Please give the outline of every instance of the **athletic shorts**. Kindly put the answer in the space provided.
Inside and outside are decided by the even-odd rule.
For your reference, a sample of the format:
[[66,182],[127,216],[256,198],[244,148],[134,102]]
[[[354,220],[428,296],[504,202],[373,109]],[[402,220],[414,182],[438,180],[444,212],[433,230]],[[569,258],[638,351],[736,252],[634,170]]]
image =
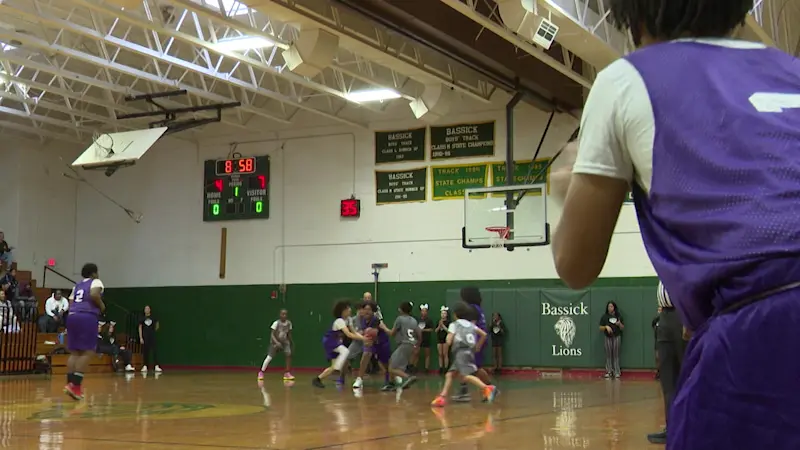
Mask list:
[[283,342],[277,345],[271,342],[268,354],[270,357],[274,357],[277,352],[281,351],[287,356],[291,356],[292,352],[291,344],[288,342]]
[[357,340],[353,340],[348,347],[349,352],[348,359],[353,360],[357,358],[361,359],[360,358],[364,350],[364,346],[362,341]]
[[470,350],[459,350],[452,355],[451,361],[451,365],[448,371],[451,372],[457,372],[459,375],[464,376],[474,375],[478,371],[478,367],[476,364],[476,355]]
[[410,344],[400,344],[391,355],[389,362],[389,368],[396,369],[405,370],[409,363],[412,356],[414,352],[414,345]]

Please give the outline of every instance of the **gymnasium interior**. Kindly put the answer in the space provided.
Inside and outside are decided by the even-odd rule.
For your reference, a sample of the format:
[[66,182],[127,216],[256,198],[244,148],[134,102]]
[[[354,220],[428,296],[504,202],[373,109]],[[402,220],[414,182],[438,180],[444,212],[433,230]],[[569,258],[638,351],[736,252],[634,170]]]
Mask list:
[[[14,259],[0,265],[0,279],[13,272],[16,300],[0,313],[0,448],[56,450],[99,449],[544,449],[656,449],[645,436],[664,427],[664,402],[657,382],[654,334],[657,278],[643,245],[632,201],[625,202],[601,278],[588,289],[571,291],[557,278],[548,238],[559,219],[559,206],[548,198],[548,173],[580,124],[581,108],[598,72],[633,49],[627,35],[610,25],[605,0],[0,0],[0,229]],[[491,375],[500,392],[492,405],[478,399],[438,409],[429,406],[443,385],[436,341],[415,363],[418,382],[410,389],[382,392],[383,375],[373,370],[360,391],[328,379],[325,390],[313,388],[310,381],[328,366],[320,339],[333,323],[333,302],[347,298],[355,309],[368,292],[391,328],[401,303],[410,301],[417,319],[424,308],[435,322],[456,303],[465,286],[479,287],[487,320],[498,313],[505,324],[501,367]],[[58,290],[66,298],[88,262],[97,264],[107,307],[102,330],[127,355],[97,353],[85,378],[85,399],[77,403],[62,393],[69,351],[62,321],[45,306]],[[800,54],[799,2],[757,1],[740,37]],[[606,357],[598,322],[613,301],[626,319],[620,354],[621,377],[604,377]],[[293,335],[291,379],[283,379],[285,356],[278,352],[261,382],[256,376],[271,343],[271,325],[286,308]],[[158,324],[157,370],[145,371],[139,328],[147,305]],[[493,214],[517,193],[518,209]],[[487,348],[483,366],[495,368],[493,348]]]

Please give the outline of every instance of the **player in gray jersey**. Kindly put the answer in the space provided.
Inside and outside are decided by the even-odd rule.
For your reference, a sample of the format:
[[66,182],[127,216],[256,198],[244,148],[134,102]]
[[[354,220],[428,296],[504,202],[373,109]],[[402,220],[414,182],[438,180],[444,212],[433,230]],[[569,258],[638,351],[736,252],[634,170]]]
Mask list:
[[480,388],[486,402],[493,402],[496,394],[495,386],[486,384],[475,375],[478,370],[475,359],[475,354],[480,351],[487,338],[487,334],[475,325],[474,321],[470,321],[475,312],[471,305],[464,302],[458,302],[452,310],[456,319],[448,328],[447,343],[451,350],[451,366],[447,373],[442,391],[433,401],[430,405],[441,408],[447,404],[447,396],[456,373],[466,382]]
[[285,380],[294,380],[291,370],[292,350],[292,323],[288,318],[288,310],[281,308],[279,319],[272,323],[271,328],[270,344],[268,354],[265,359],[258,374],[258,380],[263,380],[265,371],[277,352],[282,351],[285,356],[286,369],[283,378]]
[[410,302],[403,302],[400,306],[398,310],[400,314],[395,321],[393,328],[390,330],[381,321],[380,325],[389,336],[395,336],[398,345],[392,354],[389,361],[389,372],[395,377],[394,382],[395,389],[405,389],[417,381],[416,377],[410,375],[405,371],[416,348],[418,347],[421,340],[421,333],[416,319],[410,315],[412,310],[413,304]]

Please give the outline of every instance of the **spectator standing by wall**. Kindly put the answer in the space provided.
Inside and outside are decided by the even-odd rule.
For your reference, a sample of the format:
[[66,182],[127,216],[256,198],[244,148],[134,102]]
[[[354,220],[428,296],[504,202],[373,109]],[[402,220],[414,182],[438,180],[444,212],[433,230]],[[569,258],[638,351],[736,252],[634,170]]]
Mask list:
[[157,373],[163,372],[158,363],[157,348],[157,341],[156,336],[160,326],[159,321],[152,315],[151,306],[145,306],[144,311],[145,315],[139,324],[139,330],[140,342],[142,345],[142,349],[144,364],[141,370],[142,373],[147,373],[148,369],[148,365],[154,365],[154,371]]
[[437,346],[439,369],[440,374],[444,375],[449,368],[450,363],[449,358],[449,349],[446,341],[448,332],[448,328],[450,324],[449,312],[449,308],[443,305],[440,310],[440,318],[435,329],[437,340]]
[[492,318],[492,322],[490,326],[490,333],[493,350],[494,366],[494,373],[499,375],[502,371],[503,363],[503,352],[507,333],[507,329],[500,313],[494,312]]
[[429,316],[429,304],[420,305],[420,318],[418,321],[418,326],[421,332],[421,339],[420,344],[415,350],[412,360],[412,372],[416,372],[419,368],[419,364],[418,364],[420,353],[422,353],[424,358],[424,373],[429,372],[430,368],[431,346],[431,339],[434,328],[434,322]]
[[0,261],[5,266],[5,270],[9,270],[12,266],[14,260],[12,252],[13,248],[5,241],[4,231],[0,230]]
[[605,334],[606,371],[605,378],[618,378],[621,376],[620,363],[620,355],[621,337],[624,327],[621,314],[615,302],[609,301],[606,310],[600,321],[600,330]]

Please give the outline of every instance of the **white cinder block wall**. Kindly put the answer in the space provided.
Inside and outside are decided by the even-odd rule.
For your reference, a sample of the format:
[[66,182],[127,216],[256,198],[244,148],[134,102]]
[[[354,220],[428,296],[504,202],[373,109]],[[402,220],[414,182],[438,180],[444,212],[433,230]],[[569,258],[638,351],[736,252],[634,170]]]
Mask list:
[[[461,249],[460,230],[463,225],[463,204],[459,201],[429,201],[417,204],[375,205],[373,131],[343,127],[304,127],[264,136],[226,136],[202,141],[199,146],[185,140],[165,139],[151,149],[135,167],[123,169],[109,179],[100,172],[84,173],[95,186],[124,206],[145,215],[142,223],[136,224],[120,209],[86,185],[63,178],[55,150],[30,143],[0,152],[4,167],[21,167],[7,181],[12,193],[0,198],[0,226],[20,249],[19,262],[39,270],[47,257],[56,258],[62,271],[75,275],[85,261],[96,262],[107,285],[121,287],[239,284],[369,282],[372,262],[387,262],[391,266],[380,275],[383,281],[556,278],[549,246],[513,251],[478,250],[471,252]],[[203,160],[227,157],[230,142],[247,140],[235,150],[245,155],[271,155],[270,219],[219,223],[202,223],[203,193]],[[624,206],[603,277],[648,276],[655,275],[642,245],[632,205]],[[531,159],[549,115],[522,104],[516,109],[516,159]],[[505,160],[505,115],[501,104],[490,109],[450,116],[448,123],[496,120],[496,161]],[[539,156],[553,155],[577,126],[574,118],[556,117]],[[339,201],[353,194],[362,200],[362,216],[357,221],[339,219]],[[412,120],[387,120],[371,123],[372,130],[403,129],[424,125]],[[218,278],[221,227],[227,227],[227,276],[223,281]],[[482,161],[478,159],[426,162],[430,166]],[[553,227],[558,220],[558,208],[551,203],[548,210]],[[378,168],[403,169],[402,163]],[[404,167],[418,167],[421,163],[408,163]]]

